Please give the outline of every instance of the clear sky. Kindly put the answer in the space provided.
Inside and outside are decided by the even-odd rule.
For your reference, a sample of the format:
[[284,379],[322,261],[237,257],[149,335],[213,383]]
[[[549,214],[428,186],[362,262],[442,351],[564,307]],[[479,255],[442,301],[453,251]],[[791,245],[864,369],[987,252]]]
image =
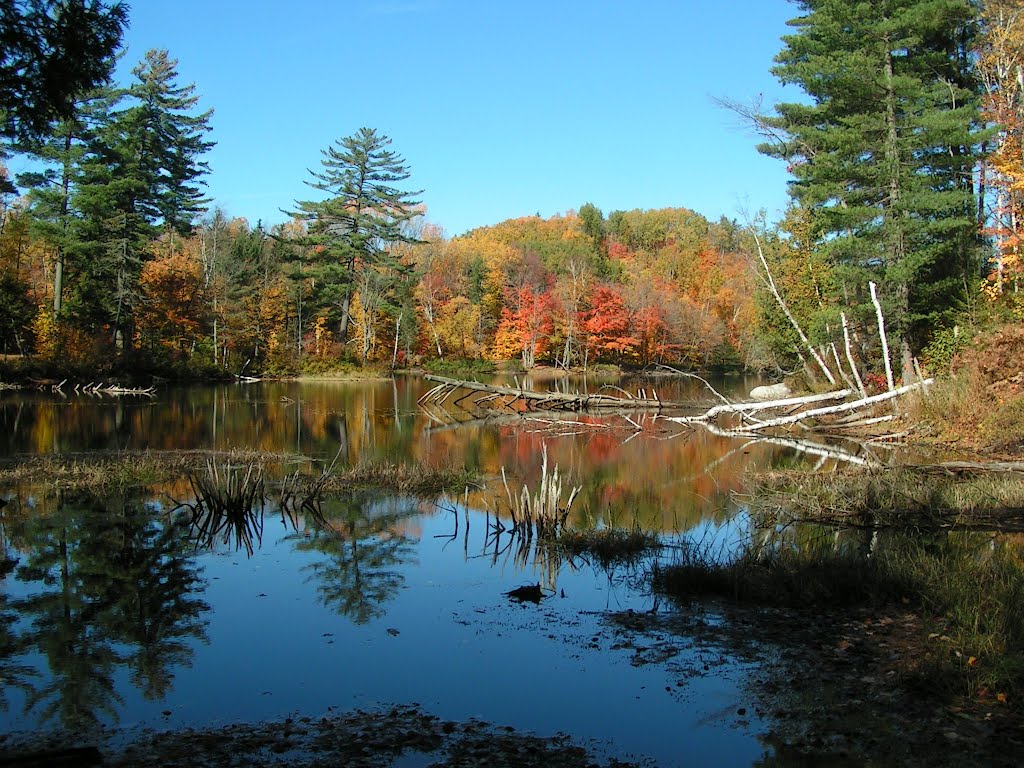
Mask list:
[[323,148],[367,125],[390,137],[411,170],[409,189],[422,189],[429,219],[452,235],[509,218],[538,213],[546,217],[592,202],[607,214],[615,209],[688,207],[714,219],[764,208],[776,219],[786,202],[783,163],[757,155],[754,136],[712,100],[716,95],[747,102],[763,94],[766,106],[781,100],[784,92],[768,71],[796,7],[785,0],[336,0],[130,0],[131,18],[118,80],[123,84],[148,48],[166,48],[179,62],[179,84],[195,83],[202,107],[214,108],[208,192],[228,214],[271,225],[285,220],[296,199],[321,199],[305,183]]

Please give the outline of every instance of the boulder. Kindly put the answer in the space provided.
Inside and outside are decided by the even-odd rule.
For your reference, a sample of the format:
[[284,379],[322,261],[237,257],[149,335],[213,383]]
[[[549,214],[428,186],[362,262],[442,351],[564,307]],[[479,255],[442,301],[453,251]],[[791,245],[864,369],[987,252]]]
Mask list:
[[750,392],[750,399],[758,401],[767,401],[786,398],[792,396],[792,391],[785,383],[781,382],[773,385],[760,386],[753,388]]

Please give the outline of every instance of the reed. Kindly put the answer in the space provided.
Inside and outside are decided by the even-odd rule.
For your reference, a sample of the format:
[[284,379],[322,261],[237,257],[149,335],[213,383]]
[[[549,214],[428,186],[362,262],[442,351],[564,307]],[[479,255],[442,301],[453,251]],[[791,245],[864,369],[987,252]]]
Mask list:
[[263,529],[263,516],[266,500],[263,464],[234,465],[209,459],[204,472],[191,474],[189,478],[196,502],[180,504],[191,511],[190,532],[199,547],[209,547],[219,541],[229,545],[234,542],[236,549],[244,546],[250,556],[254,550],[254,543],[261,541]]
[[[557,464],[549,470],[546,445],[542,450],[541,480],[533,494],[525,483],[520,492],[513,495],[503,467],[501,473],[510,515],[513,522],[513,528],[523,531],[530,535],[535,531],[538,536],[556,536],[564,527],[573,503],[583,486],[573,486],[563,506],[562,500],[563,490],[562,479]],[[495,498],[495,508],[500,507],[500,502]]]
[[581,558],[594,561],[603,568],[619,565],[635,565],[651,552],[663,547],[658,534],[635,527],[627,529],[619,528],[590,529],[586,530],[574,529],[563,530],[559,537],[559,545],[562,551],[571,558]]
[[831,524],[845,527],[890,528],[929,530],[968,528],[1024,532],[1024,476],[1018,471],[993,471],[1012,466],[995,464],[986,470],[979,466],[948,464],[920,467],[891,467],[848,469],[828,473],[792,471],[760,474],[753,477],[750,486],[750,509],[756,515],[780,516],[786,519]]

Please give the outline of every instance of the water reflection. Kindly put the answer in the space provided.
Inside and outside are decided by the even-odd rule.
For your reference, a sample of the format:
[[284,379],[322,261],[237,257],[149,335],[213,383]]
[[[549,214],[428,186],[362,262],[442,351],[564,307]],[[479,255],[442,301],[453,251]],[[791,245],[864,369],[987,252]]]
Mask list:
[[[100,499],[90,495],[60,496],[50,514],[15,516],[5,509],[5,544],[9,554],[17,551],[19,560],[13,572],[18,588],[5,596],[5,634],[2,644],[5,683],[25,691],[23,707],[41,720],[74,729],[116,717],[123,698],[114,681],[118,671],[126,668],[132,684],[149,700],[161,700],[171,687],[176,670],[189,665],[194,641],[205,639],[205,615],[210,607],[198,597],[204,585],[199,568],[191,554],[186,525],[164,519],[138,500]],[[44,659],[48,672],[35,676],[34,662]]]
[[[219,451],[240,447],[267,452],[299,454],[327,462],[339,454],[339,467],[387,460],[435,466],[459,465],[496,478],[503,467],[517,483],[536,484],[544,445],[552,462],[584,488],[573,510],[578,522],[584,515],[594,523],[623,524],[662,530],[683,530],[711,518],[721,523],[737,510],[732,495],[744,489],[743,474],[752,467],[763,469],[841,460],[822,451],[812,456],[803,445],[745,441],[654,421],[652,414],[632,413],[629,417],[644,428],[639,434],[621,414],[572,415],[577,424],[544,424],[518,415],[454,425],[441,423],[416,403],[430,383],[410,376],[377,382],[285,382],[160,390],[156,401],[125,399],[115,402],[75,397],[63,402],[37,392],[0,393],[0,438],[0,456],[23,453],[46,454],[87,450],[204,449]],[[698,400],[707,396],[700,384],[686,380],[661,380],[641,385],[655,387],[663,400]],[[738,380],[715,381],[715,387],[729,395],[739,394],[755,382]],[[599,383],[566,379],[566,385],[583,390]],[[625,388],[635,390],[638,384],[616,379]]]
[[402,530],[402,523],[419,512],[418,504],[412,500],[374,498],[369,492],[354,492],[344,498],[325,501],[319,507],[319,513],[308,518],[313,525],[289,537],[298,552],[317,552],[324,557],[305,566],[304,570],[310,574],[308,581],[315,582],[318,595],[323,605],[359,624],[363,624],[384,614],[384,604],[394,597],[406,580],[401,566],[409,562],[414,549],[412,538]]

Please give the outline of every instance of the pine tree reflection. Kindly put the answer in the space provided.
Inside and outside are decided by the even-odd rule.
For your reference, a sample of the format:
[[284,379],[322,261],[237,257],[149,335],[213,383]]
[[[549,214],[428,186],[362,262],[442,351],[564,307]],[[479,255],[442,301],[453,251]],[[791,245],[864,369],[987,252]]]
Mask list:
[[204,614],[210,606],[193,595],[204,587],[199,568],[193,560],[185,526],[164,522],[139,500],[106,500],[87,496],[59,499],[53,512],[24,520],[24,536],[16,545],[29,553],[15,571],[18,580],[32,585],[28,596],[10,602],[26,624],[20,640],[23,650],[39,652],[48,665],[42,684],[27,695],[25,710],[36,713],[40,722],[56,720],[67,729],[85,727],[106,719],[116,721],[122,698],[115,685],[116,671],[128,666],[132,681],[149,698],[161,698],[169,689],[177,666],[190,663],[191,651],[188,639],[205,640]]
[[0,689],[0,711],[6,711],[9,707],[8,694],[19,688],[23,692],[31,691],[33,680],[37,675],[36,670],[20,658],[26,649],[25,638],[15,629],[20,616],[10,603],[5,585],[6,580],[11,577],[18,563],[18,554],[9,547],[11,537],[9,520],[17,506],[11,501],[20,502],[20,499],[0,499],[3,503],[0,507],[0,680],[4,681]]
[[413,550],[412,540],[400,530],[400,521],[417,513],[417,503],[409,500],[381,499],[368,493],[354,493],[347,498],[324,502],[318,513],[307,518],[310,526],[304,533],[291,535],[297,551],[318,552],[326,557],[305,567],[318,584],[317,590],[323,604],[348,617],[358,625],[385,614],[384,604],[397,593],[405,579],[399,565],[408,560]]

